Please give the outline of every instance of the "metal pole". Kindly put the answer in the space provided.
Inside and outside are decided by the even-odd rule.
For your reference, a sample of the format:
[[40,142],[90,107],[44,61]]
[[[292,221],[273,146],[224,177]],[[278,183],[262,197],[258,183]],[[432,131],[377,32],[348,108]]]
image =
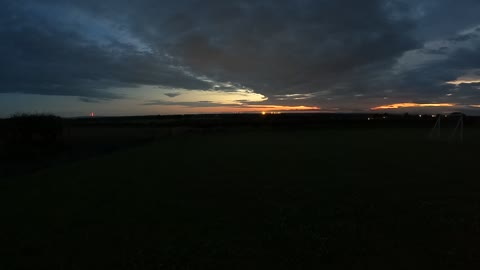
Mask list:
[[438,119],[438,137],[441,137],[441,115],[439,114],[437,115]]
[[464,125],[463,116],[462,114],[460,121],[461,121],[460,134],[460,142],[463,143],[463,135]]

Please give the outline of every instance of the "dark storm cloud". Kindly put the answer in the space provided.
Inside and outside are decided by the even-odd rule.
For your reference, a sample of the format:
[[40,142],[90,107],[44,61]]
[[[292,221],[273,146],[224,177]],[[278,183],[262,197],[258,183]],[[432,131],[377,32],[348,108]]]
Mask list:
[[455,36],[460,31],[472,27],[478,26],[479,22],[478,16],[480,9],[480,1],[476,0],[463,0],[459,1],[445,0],[400,0],[409,5],[416,15],[417,22],[416,37],[425,41]]
[[[327,99],[345,100],[359,94],[382,99],[388,89],[390,98],[432,100],[452,90],[444,82],[458,78],[468,67],[461,67],[457,57],[458,51],[445,47],[430,49],[429,54],[446,55],[447,60],[426,65],[416,71],[403,74],[392,74],[392,66],[406,51],[423,48],[423,43],[431,41],[425,37],[450,38],[458,43],[470,42],[476,38],[476,34],[457,34],[462,31],[479,23],[480,2],[471,0],[459,2],[447,1],[348,1],[232,1],[191,1],[190,5],[176,6],[173,13],[157,23],[164,29],[157,36],[154,31],[145,35],[153,44],[159,40],[159,36],[168,37],[169,43],[165,44],[171,54],[194,71],[219,81],[236,82],[268,96],[272,100],[279,94],[299,94],[330,90],[330,96],[309,99],[303,102],[322,102]],[[479,63],[474,57],[468,60],[471,68],[478,67]],[[450,14],[456,14],[456,20],[446,22],[445,18],[453,18]],[[154,20],[155,15],[147,11],[149,20]]]
[[[269,103],[315,105],[327,102],[356,102],[369,97],[379,99],[389,93],[391,99],[433,99],[449,93],[453,86],[444,83],[456,79],[469,69],[480,68],[476,50],[464,51],[448,46],[426,48],[425,44],[434,39],[443,39],[455,44],[475,43],[479,34],[459,32],[479,23],[480,2],[472,0],[459,1],[441,0],[369,0],[365,1],[351,0],[241,0],[231,1],[209,0],[168,0],[160,1],[92,0],[64,1],[56,0],[32,1],[7,1],[0,13],[0,33],[2,58],[0,64],[0,92],[22,92],[58,95],[74,95],[95,98],[122,98],[113,89],[141,85],[160,85],[167,88],[211,90],[236,92],[238,88],[251,89],[270,98]],[[413,50],[425,55],[437,55],[443,59],[395,74],[392,69],[405,52]],[[286,94],[299,94],[306,98],[297,99]],[[456,21],[448,20],[453,13]]]
[[457,85],[447,82],[452,82],[468,74],[476,75],[480,78],[478,71],[480,68],[480,38],[475,40],[467,39],[463,41],[468,42],[468,46],[464,46],[459,48],[451,48],[452,52],[446,54],[444,58],[438,59],[424,64],[416,68],[403,73],[396,78],[391,80],[393,87],[402,93],[395,96],[399,97],[403,96],[404,100],[413,101],[429,102],[436,101],[447,101],[452,103],[465,104],[478,104],[480,101],[480,84],[476,83],[465,83]]
[[[188,15],[190,11],[182,10],[168,22],[175,45],[172,49],[172,53],[195,71],[206,75],[217,80],[240,82],[245,86],[267,95],[282,93],[303,93],[318,89],[333,87],[340,82],[349,81],[360,75],[369,80],[371,71],[390,64],[405,51],[414,48],[419,45],[408,35],[414,24],[403,18],[397,18],[392,15],[393,11],[382,1],[238,1],[234,4],[223,2],[209,5],[202,1],[192,5],[196,13]],[[195,28],[183,27],[188,16]]]
[[121,40],[110,40],[108,44],[102,44],[89,39],[76,32],[64,30],[64,26],[53,26],[46,22],[49,18],[43,18],[39,15],[32,16],[25,7],[18,4],[7,4],[6,8],[1,12],[0,43],[1,58],[0,65],[0,92],[17,92],[52,95],[67,95],[106,98],[120,98],[122,96],[105,90],[110,88],[131,87],[144,84],[149,85],[162,85],[190,89],[209,89],[211,85],[188,74],[173,65],[169,59],[150,52],[136,50],[133,45]]

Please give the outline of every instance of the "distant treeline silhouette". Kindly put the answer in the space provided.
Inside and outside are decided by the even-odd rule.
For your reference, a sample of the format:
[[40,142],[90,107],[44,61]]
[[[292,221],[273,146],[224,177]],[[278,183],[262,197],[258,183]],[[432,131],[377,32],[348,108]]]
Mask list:
[[62,135],[63,131],[63,118],[49,114],[15,114],[9,118],[2,120],[2,132],[1,132],[4,142],[8,144],[31,144],[38,143],[42,144],[47,143],[53,143],[58,142]]

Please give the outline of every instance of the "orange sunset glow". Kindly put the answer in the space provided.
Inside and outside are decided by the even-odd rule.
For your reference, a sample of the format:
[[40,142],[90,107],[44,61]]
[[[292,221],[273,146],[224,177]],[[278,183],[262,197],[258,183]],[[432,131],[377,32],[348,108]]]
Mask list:
[[265,112],[274,111],[316,111],[321,110],[321,108],[317,106],[290,106],[270,105],[245,105],[247,106],[242,106],[241,109],[247,111],[267,111]]
[[322,108],[315,106],[291,106],[269,105],[243,105],[241,106],[237,106],[233,107],[227,106],[212,107],[198,108],[194,108],[182,107],[182,111],[187,111],[192,110],[192,113],[195,112],[201,111],[201,113],[259,113],[266,112],[264,113],[279,112],[305,112],[320,111]]
[[447,103],[398,103],[394,104],[384,105],[380,106],[371,108],[371,110],[382,110],[391,109],[410,108],[414,108],[433,107],[452,107],[456,105],[457,104]]

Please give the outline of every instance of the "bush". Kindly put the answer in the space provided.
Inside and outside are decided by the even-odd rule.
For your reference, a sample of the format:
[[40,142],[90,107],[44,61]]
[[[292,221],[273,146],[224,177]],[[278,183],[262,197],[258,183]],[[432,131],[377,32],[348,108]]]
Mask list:
[[62,118],[54,115],[40,114],[17,114],[3,121],[4,130],[3,132],[5,139],[4,139],[7,144],[49,144],[58,142],[62,135],[63,131],[63,123]]

